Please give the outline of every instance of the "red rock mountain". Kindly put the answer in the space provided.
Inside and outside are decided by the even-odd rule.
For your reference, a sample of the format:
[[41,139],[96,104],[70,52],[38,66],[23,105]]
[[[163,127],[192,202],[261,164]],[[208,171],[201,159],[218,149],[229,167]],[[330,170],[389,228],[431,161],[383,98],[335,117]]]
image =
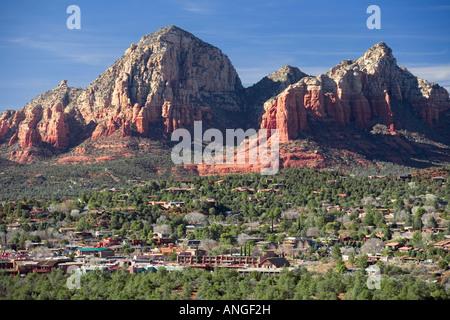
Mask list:
[[[203,128],[247,128],[278,129],[281,143],[280,166],[329,166],[330,151],[342,158],[359,153],[368,159],[380,159],[401,163],[413,158],[441,161],[448,161],[450,145],[450,101],[448,93],[444,88],[416,77],[404,68],[398,66],[390,48],[381,42],[372,47],[359,60],[346,60],[318,77],[308,76],[295,67],[286,66],[266,77],[251,87],[244,89],[237,73],[227,56],[219,49],[174,26],[168,26],[142,38],[126,50],[125,54],[85,89],[70,88],[65,80],[54,89],[39,95],[20,110],[4,112],[0,117],[0,156],[18,162],[30,162],[58,155],[66,157],[67,162],[84,162],[92,151],[87,144],[102,141],[94,147],[117,151],[119,155],[131,156],[135,149],[128,149],[126,143],[133,143],[138,147],[145,144],[132,139],[157,139],[164,142],[170,141],[170,134],[177,128],[191,129],[195,120],[203,120]],[[253,168],[199,166],[193,169],[203,174],[218,172],[244,172],[257,170]],[[115,158],[106,152],[100,159],[105,160]],[[304,145],[305,140],[314,142],[314,148]]]
[[63,81],[58,87],[35,98],[21,110],[4,112],[0,118],[0,142],[7,143],[11,154],[11,160],[22,162],[35,160],[35,156],[48,156],[64,152],[88,139],[94,140],[120,131],[122,137],[137,135],[150,138],[152,128],[168,134],[178,128],[190,128],[195,120],[202,120],[205,128],[212,126],[220,128],[233,127],[240,114],[244,97],[244,89],[236,72],[228,58],[217,48],[200,40],[191,34],[174,26],[167,26],[152,34],[142,37],[138,44],[133,44],[126,50],[125,54],[84,90],[67,87],[67,81]]
[[371,48],[358,60],[346,60],[331,69],[328,73],[315,77],[304,77],[298,82],[290,86],[276,97],[269,100],[264,104],[265,113],[262,118],[261,128],[278,128],[280,135],[280,141],[288,141],[298,137],[299,132],[308,130],[311,121],[330,122],[343,126],[353,124],[362,129],[369,129],[378,123],[386,125],[392,133],[401,128],[409,128],[410,124],[404,116],[405,111],[411,113],[424,123],[449,138],[449,130],[440,120],[448,116],[450,101],[448,93],[445,89],[436,84],[431,84],[424,80],[417,78],[404,68],[398,66],[390,48],[385,43],[381,42]]

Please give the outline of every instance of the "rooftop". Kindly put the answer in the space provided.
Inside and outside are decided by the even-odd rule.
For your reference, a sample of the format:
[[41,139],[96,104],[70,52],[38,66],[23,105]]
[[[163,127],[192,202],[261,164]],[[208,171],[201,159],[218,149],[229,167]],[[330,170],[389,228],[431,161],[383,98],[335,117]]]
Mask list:
[[97,248],[93,247],[82,247],[77,249],[78,250],[82,252],[93,251],[102,252],[100,251],[110,250],[109,248],[101,247]]

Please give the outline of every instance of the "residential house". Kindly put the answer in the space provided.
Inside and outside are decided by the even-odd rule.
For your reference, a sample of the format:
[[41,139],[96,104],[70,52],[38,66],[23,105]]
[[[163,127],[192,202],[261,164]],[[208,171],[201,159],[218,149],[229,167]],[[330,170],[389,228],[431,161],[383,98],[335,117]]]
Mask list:
[[445,241],[440,241],[433,244],[435,246],[433,247],[442,248],[444,249],[448,252],[450,249],[450,240],[443,240]]
[[166,209],[170,209],[176,207],[180,208],[185,206],[185,203],[181,201],[170,201],[172,202],[167,202],[162,206]]
[[34,272],[41,273],[49,273],[53,270],[52,269],[57,267],[60,263],[65,263],[73,261],[70,259],[60,258],[62,259],[37,259],[33,260],[39,262],[35,266],[32,271]]
[[11,259],[7,259],[1,258],[0,261],[0,269],[3,270],[13,270],[13,263]]
[[30,272],[46,273],[50,273],[53,268],[57,267],[61,263],[65,263],[73,260],[66,258],[52,258],[50,259],[18,259],[20,260],[12,259],[13,264],[12,269],[19,274],[26,274]]
[[176,253],[180,251],[176,246],[175,248],[173,243],[169,243],[167,248],[162,247],[161,249],[160,247],[160,252],[165,255],[169,255],[167,254],[172,253],[175,252]]
[[159,245],[170,244],[168,243],[173,243],[176,241],[170,238],[171,233],[155,233],[153,236],[153,240]]
[[193,264],[197,263],[197,260],[195,254],[192,254],[192,252],[182,251],[178,253],[177,258],[177,264],[185,265],[186,264]]
[[63,234],[67,233],[68,232],[75,232],[76,230],[76,228],[74,227],[67,227],[63,228],[64,227],[60,228],[59,229],[58,231]]
[[254,189],[252,188],[242,187],[238,187],[230,190],[235,191],[244,192],[253,193],[254,191]]
[[186,228],[186,234],[189,234],[195,232],[195,230],[196,226],[194,225],[186,225],[185,230]]
[[390,249],[394,251],[394,250],[398,250],[403,244],[398,242],[390,242],[385,244],[385,247]]
[[100,258],[105,258],[114,255],[114,251],[109,248],[99,247],[98,248],[94,247],[84,247],[82,248],[78,248],[76,251],[77,256],[88,255],[92,255],[97,256]]
[[411,257],[407,257],[403,256],[405,257],[401,257],[401,261],[404,262],[409,262],[413,263],[421,260],[419,259],[418,259]]
[[404,246],[399,248],[398,247],[398,251],[402,253],[408,253],[411,249],[412,251],[412,247],[410,246]]
[[82,240],[91,239],[93,238],[93,235],[89,232],[79,231],[81,232],[74,232],[74,237],[79,240],[84,239]]
[[131,242],[132,246],[142,246],[144,245],[144,241],[140,239],[131,239]]
[[282,257],[270,257],[272,258],[267,258],[260,262],[259,265],[260,268],[276,268],[289,267],[290,265],[289,261],[286,258]]
[[165,264],[169,262],[169,258],[167,254],[160,253],[155,253],[151,252],[153,253],[144,253],[144,255],[148,258],[150,262],[154,263]]
[[14,259],[12,260],[13,264],[13,268],[17,273],[18,274],[26,274],[33,271],[33,269],[37,266],[38,262],[31,259],[24,259],[16,260]]
[[314,241],[312,239],[304,237],[288,237],[284,239],[282,243],[283,251],[285,254],[292,255],[296,253],[300,250],[305,251],[312,245]]
[[258,257],[248,256],[242,256],[222,255],[218,255],[216,256],[203,256],[201,260],[201,263],[206,265],[223,266],[229,266],[250,265],[254,266],[258,265],[259,258]]
[[166,201],[150,201],[147,203],[151,205],[155,205],[164,206],[166,203]]
[[103,247],[107,248],[113,246],[121,244],[119,239],[108,238],[104,238],[106,239],[102,239],[98,244],[99,247]]
[[192,199],[193,203],[200,203],[205,202],[210,204],[214,204],[218,201],[216,199],[212,198],[203,198],[199,199]]
[[201,243],[201,240],[197,240],[196,239],[192,240],[188,240],[187,244],[187,248],[190,249],[195,249],[199,247]]
[[241,215],[241,212],[237,211],[225,211],[225,215],[228,217],[233,216],[237,216]]

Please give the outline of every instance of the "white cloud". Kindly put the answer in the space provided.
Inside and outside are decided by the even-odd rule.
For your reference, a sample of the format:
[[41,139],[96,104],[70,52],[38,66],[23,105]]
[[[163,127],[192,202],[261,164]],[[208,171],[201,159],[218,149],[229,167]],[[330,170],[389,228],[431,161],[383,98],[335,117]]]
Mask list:
[[418,77],[428,81],[429,82],[435,82],[444,87],[449,91],[450,87],[450,64],[443,64],[439,65],[413,65],[405,66],[411,73]]
[[190,1],[186,2],[183,2],[183,9],[191,13],[202,14],[211,14],[213,11],[210,5],[210,2],[206,1]]
[[111,45],[106,46],[103,42],[95,46],[82,41],[77,42],[64,40],[37,40],[26,37],[18,37],[20,38],[9,39],[9,43],[13,43],[34,49],[49,52],[53,57],[60,58],[64,58],[74,62],[90,65],[99,66],[104,66],[106,61],[117,58],[116,54],[111,53]]
[[423,56],[438,55],[442,55],[447,54],[447,50],[445,48],[444,50],[436,51],[419,52],[403,51],[396,51],[395,50],[394,55],[398,55],[415,56]]

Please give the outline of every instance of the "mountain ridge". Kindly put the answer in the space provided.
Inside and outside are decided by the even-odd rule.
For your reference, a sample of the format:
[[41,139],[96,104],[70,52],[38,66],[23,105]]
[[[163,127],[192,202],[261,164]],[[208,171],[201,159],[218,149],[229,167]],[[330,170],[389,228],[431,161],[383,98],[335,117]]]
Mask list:
[[[383,41],[375,44],[356,60],[345,60],[319,76],[307,75],[297,67],[285,66],[265,77],[251,87],[244,88],[237,72],[226,55],[218,48],[173,25],[169,25],[142,37],[137,44],[132,44],[116,62],[84,89],[69,87],[65,79],[55,88],[37,96],[18,111],[9,110],[0,115],[0,157],[19,162],[31,162],[53,159],[67,163],[89,161],[105,161],[126,155],[130,157],[147,149],[145,139],[162,141],[170,146],[170,135],[175,129],[186,128],[192,132],[193,122],[201,120],[205,130],[209,128],[227,129],[246,128],[279,129],[281,143],[295,142],[301,144],[306,138],[323,145],[331,141],[344,150],[370,158],[405,163],[418,152],[423,159],[429,154],[429,163],[440,163],[450,156],[445,146],[449,146],[450,100],[446,89],[416,77],[405,68],[398,65],[391,49]],[[282,148],[282,165],[327,167],[326,155],[317,150],[289,151]],[[408,130],[417,131],[419,138],[430,142],[423,145],[411,140]],[[344,137],[351,138],[361,136],[361,141],[340,141]],[[102,150],[102,156],[92,157],[96,150]],[[380,141],[385,141],[385,146],[380,147]],[[248,170],[236,168],[240,173]],[[303,162],[297,159],[311,159]]]
[[[436,127],[448,139],[448,131],[438,125],[440,112],[450,109],[450,100],[447,92],[444,88],[416,77],[404,68],[400,68],[390,49],[383,41],[367,50],[365,54],[357,60],[345,60],[331,69],[327,73],[314,77],[305,77],[275,97],[265,103],[262,128],[281,128],[281,138],[285,141],[295,139],[299,131],[308,130],[307,115],[317,119],[333,119],[337,124],[344,125],[354,122],[359,128],[367,129],[379,122],[390,127],[391,132],[395,132],[395,127],[401,127],[401,120],[392,112],[391,103],[409,103],[425,123],[432,127]],[[296,95],[298,96],[291,106],[289,99]],[[290,118],[290,114],[297,119]],[[381,121],[374,119],[378,117]]]

